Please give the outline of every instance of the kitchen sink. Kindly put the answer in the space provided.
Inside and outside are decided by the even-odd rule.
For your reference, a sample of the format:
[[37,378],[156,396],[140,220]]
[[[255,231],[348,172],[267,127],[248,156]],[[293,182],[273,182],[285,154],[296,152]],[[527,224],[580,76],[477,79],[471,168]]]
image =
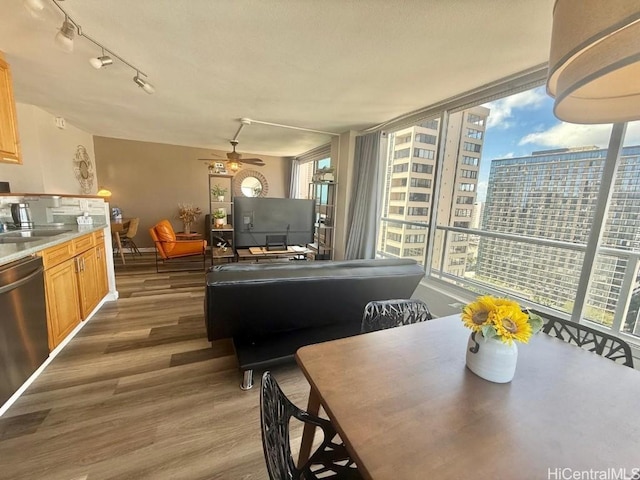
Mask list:
[[45,238],[59,235],[70,232],[72,231],[68,229],[34,229],[32,230],[26,230],[14,231],[0,235],[0,244],[12,244],[33,242],[41,240]]
[[44,237],[12,237],[0,236],[0,244],[16,244],[21,243],[34,242],[42,239]]
[[62,234],[70,232],[72,230],[58,229],[34,229],[32,230],[23,230],[10,232],[0,236],[0,238],[31,238],[29,239],[38,238],[56,236]]

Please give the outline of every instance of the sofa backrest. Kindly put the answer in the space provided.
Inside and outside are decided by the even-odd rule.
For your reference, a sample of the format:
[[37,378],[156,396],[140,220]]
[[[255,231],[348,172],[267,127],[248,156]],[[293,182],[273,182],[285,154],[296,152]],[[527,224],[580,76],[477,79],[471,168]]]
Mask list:
[[231,264],[215,267],[206,277],[207,283],[205,305],[209,340],[232,337],[252,338],[275,333],[347,322],[353,325],[353,334],[358,333],[365,305],[370,301],[398,298],[410,298],[424,274],[422,267],[412,260],[404,259],[295,262],[284,264]]

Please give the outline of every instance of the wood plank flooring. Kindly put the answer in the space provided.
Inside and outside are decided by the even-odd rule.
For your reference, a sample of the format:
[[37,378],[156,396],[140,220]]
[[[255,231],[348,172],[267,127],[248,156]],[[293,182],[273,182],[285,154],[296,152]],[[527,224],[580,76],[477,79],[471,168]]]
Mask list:
[[[256,386],[246,393],[239,389],[240,377],[230,341],[207,342],[203,312],[204,274],[199,272],[156,273],[152,255],[133,259],[127,255],[127,265],[122,267],[116,259],[116,277],[121,299],[104,305],[0,420],[0,479],[90,480],[107,479],[169,479],[268,480],[261,444],[259,410],[259,372],[256,372]],[[308,382],[293,364],[271,370],[293,403],[305,409],[309,390]],[[292,430],[294,449],[299,444],[301,428],[296,424]]]

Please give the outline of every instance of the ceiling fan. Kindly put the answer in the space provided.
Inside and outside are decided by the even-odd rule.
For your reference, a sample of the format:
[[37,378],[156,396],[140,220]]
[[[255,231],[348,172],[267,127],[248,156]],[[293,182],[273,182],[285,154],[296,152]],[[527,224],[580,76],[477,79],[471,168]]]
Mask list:
[[[236,152],[236,147],[238,144],[238,140],[231,140],[230,142],[232,146],[232,151],[226,154],[227,160],[227,169],[235,172],[241,167],[243,163],[259,166],[264,166],[265,162],[259,158],[242,158],[242,154]],[[209,167],[210,172],[214,171],[216,162],[209,159],[198,159],[205,161],[210,162]],[[218,156],[218,155],[212,152],[212,155]]]

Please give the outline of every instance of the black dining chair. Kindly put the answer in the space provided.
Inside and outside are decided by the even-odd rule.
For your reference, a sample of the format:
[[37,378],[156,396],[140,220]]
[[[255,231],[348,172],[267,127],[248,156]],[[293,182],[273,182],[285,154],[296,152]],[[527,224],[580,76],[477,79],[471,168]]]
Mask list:
[[568,320],[563,319],[540,312],[531,310],[544,319],[544,324],[542,331],[546,334],[600,355],[605,357],[617,363],[633,368],[633,359],[630,347],[625,341],[619,338],[584,325]]
[[[349,456],[344,445],[332,425],[329,421],[310,414],[296,407],[284,394],[270,372],[265,371],[262,378],[260,406],[262,437],[263,447],[267,469],[271,480],[312,480],[316,479],[349,480],[358,480],[362,478],[358,472],[356,464]],[[311,424],[321,428],[324,435],[323,441],[305,464],[297,468],[291,453],[289,428],[290,418],[294,417],[302,422]]]
[[396,300],[373,301],[368,303],[365,307],[361,327],[361,333],[365,333],[380,330],[431,320],[433,318],[427,306],[423,301],[414,299],[394,299]]

